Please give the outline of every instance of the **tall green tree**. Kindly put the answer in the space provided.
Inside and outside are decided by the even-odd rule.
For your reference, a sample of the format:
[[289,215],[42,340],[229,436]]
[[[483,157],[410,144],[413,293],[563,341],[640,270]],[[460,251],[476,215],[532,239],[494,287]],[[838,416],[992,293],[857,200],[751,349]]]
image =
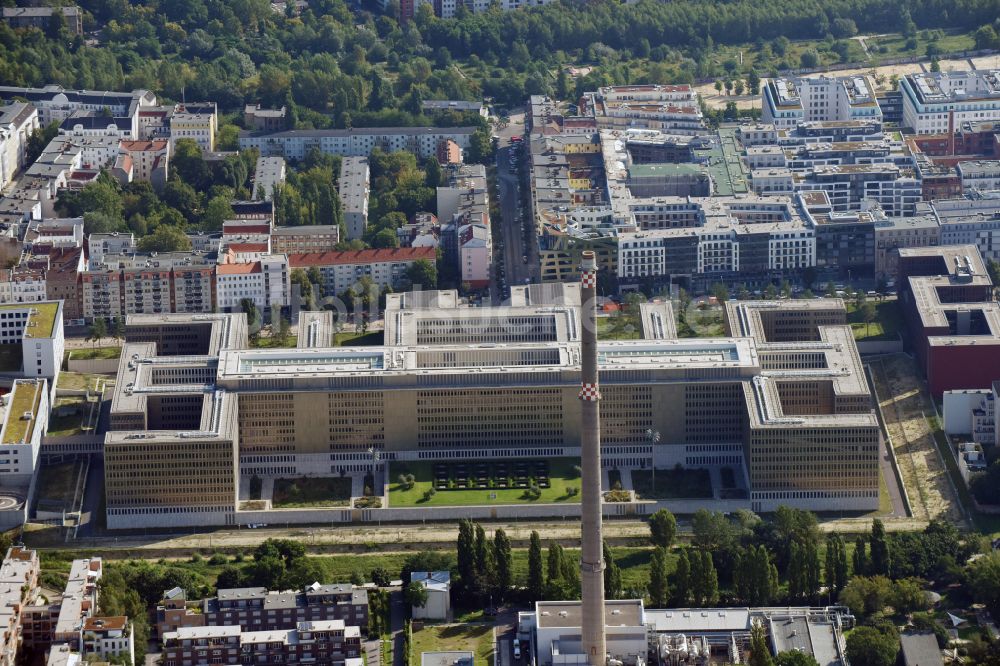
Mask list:
[[890,554],[889,545],[886,538],[885,528],[881,520],[877,518],[873,520],[870,538],[870,549],[871,573],[878,575],[889,575],[890,571]]
[[674,601],[674,605],[680,607],[684,607],[688,605],[689,599],[691,592],[691,564],[688,553],[688,549],[682,547],[679,552],[673,579]]
[[648,591],[652,606],[655,608],[661,608],[666,607],[669,599],[669,592],[667,568],[667,554],[666,549],[661,546],[657,546],[653,552],[650,563],[650,578],[648,586]]
[[476,578],[476,531],[473,522],[468,519],[463,519],[459,523],[457,546],[457,556],[458,572],[463,589],[470,590],[474,589]]
[[621,597],[623,592],[622,575],[621,570],[615,561],[611,550],[606,541],[603,541],[603,558],[605,563],[604,576],[604,582],[605,594],[607,599],[617,599]]
[[542,550],[540,537],[537,531],[532,531],[530,537],[528,553],[528,566],[527,589],[528,598],[534,602],[543,598],[544,579]]
[[748,662],[749,666],[774,666],[767,634],[762,621],[756,619],[751,626],[750,654]]
[[498,600],[502,601],[507,597],[513,585],[513,566],[511,542],[502,528],[498,528],[495,532],[493,542],[493,559],[496,567],[495,571],[496,589]]
[[870,569],[867,551],[867,542],[865,538],[859,535],[855,541],[855,548],[852,557],[852,570],[854,576],[863,576],[868,574]]
[[659,509],[650,516],[649,520],[650,540],[653,545],[666,549],[670,548],[674,540],[677,529],[676,517],[667,509]]

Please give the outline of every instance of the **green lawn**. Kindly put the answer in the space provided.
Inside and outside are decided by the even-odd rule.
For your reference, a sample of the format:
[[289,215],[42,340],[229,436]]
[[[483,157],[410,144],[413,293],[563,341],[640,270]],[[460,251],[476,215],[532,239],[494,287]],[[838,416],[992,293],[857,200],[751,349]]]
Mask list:
[[98,375],[91,375],[74,372],[65,371],[60,373],[58,381],[58,387],[63,389],[80,390],[88,389],[95,390],[97,381],[101,377]]
[[50,465],[45,465],[40,468],[38,479],[39,486],[38,493],[39,501],[57,502],[67,506],[71,502],[75,493],[77,477],[79,466],[73,462]]
[[624,314],[605,316],[597,318],[597,333],[599,338],[603,340],[628,340],[641,338],[641,325],[637,317]]
[[[50,416],[47,432],[48,436],[68,436],[80,434],[84,431],[83,426],[83,420],[89,405],[82,397],[69,397],[67,398],[58,398]],[[55,412],[58,407],[75,407],[77,411],[63,416],[56,416]]]
[[382,331],[374,331],[366,333],[347,332],[339,332],[334,334],[334,346],[378,346],[383,344],[384,335]]
[[649,470],[632,470],[632,476],[633,488],[640,499],[709,498],[713,496],[711,479],[708,471],[703,469],[656,469],[655,480],[655,491],[653,484],[653,476]]
[[421,653],[433,651],[470,651],[475,653],[474,662],[475,666],[486,666],[493,663],[493,624],[457,624],[455,625],[424,625],[418,630],[413,630],[410,659],[410,666],[419,666],[421,662]]
[[276,479],[274,483],[274,489],[272,497],[272,507],[279,508],[325,507],[332,506],[348,506],[351,494],[352,478],[328,477],[317,478],[307,477],[292,479]]
[[[906,43],[908,39],[899,34],[875,38],[876,37],[866,38],[866,43],[875,57],[883,58],[913,55],[924,56],[931,41],[928,37],[938,31],[921,31],[915,36],[916,48],[911,50],[906,49]],[[975,39],[971,33],[944,34],[935,41],[939,52],[945,54],[975,49]],[[881,52],[884,47],[885,53]]]
[[106,347],[87,348],[72,350],[69,354],[70,360],[93,360],[98,359],[102,360],[119,359],[121,352],[121,346],[112,346]]
[[[433,463],[424,461],[416,462],[392,463],[390,467],[390,477],[389,507],[414,506],[454,506],[538,503],[580,502],[580,494],[570,495],[566,488],[580,488],[580,479],[573,465],[579,465],[578,459],[566,458],[549,459],[549,470],[550,488],[541,488],[541,496],[537,499],[528,499],[523,488],[450,489],[437,491],[433,496],[425,497],[433,482]],[[412,488],[406,490],[398,481],[399,474],[414,474],[415,482]],[[515,461],[506,461],[509,467]],[[468,461],[470,467],[477,463]]]
[[271,348],[292,348],[296,347],[297,341],[297,336],[290,334],[283,340],[276,337],[261,337],[251,340],[251,347],[264,349]]
[[896,340],[904,325],[901,311],[897,300],[891,300],[882,302],[870,301],[875,305],[876,315],[875,320],[869,324],[864,321],[863,309],[857,308],[854,302],[847,303],[847,319],[851,327],[856,340]]

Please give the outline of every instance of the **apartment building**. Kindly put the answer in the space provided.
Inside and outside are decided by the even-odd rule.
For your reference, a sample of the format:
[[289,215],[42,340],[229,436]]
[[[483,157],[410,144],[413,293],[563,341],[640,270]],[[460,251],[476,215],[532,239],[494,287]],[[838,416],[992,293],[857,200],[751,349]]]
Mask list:
[[940,243],[941,226],[937,217],[929,210],[922,208],[928,204],[919,204],[915,216],[907,218],[886,218],[875,223],[875,275],[888,280],[894,280],[898,272],[899,248],[936,246]]
[[82,10],[77,6],[53,7],[34,6],[30,7],[5,7],[2,11],[2,19],[13,29],[34,28],[47,32],[55,14],[61,14],[70,32],[75,35],[81,35],[83,31]]
[[81,631],[82,639],[82,653],[89,656],[93,655],[100,659],[105,660],[124,657],[128,659],[128,663],[135,663],[134,646],[134,632],[133,627],[126,616],[107,616],[103,617],[89,617],[84,620]]
[[351,240],[363,238],[367,228],[368,218],[368,206],[370,190],[370,168],[366,157],[347,156],[342,159],[338,183],[338,192],[340,197],[344,223],[347,233],[347,238]]
[[105,255],[126,255],[133,254],[136,248],[134,236],[131,232],[125,233],[117,232],[109,233],[94,233],[87,236],[87,256],[90,266],[99,266],[103,264]]
[[132,175],[128,182],[135,180],[150,182],[156,191],[160,191],[166,184],[169,166],[170,143],[162,139],[156,140],[120,141],[121,154],[115,168]]
[[140,109],[156,106],[156,96],[152,93],[142,89],[129,92],[70,90],[57,85],[50,85],[42,88],[29,88],[13,86],[0,86],[0,99],[11,103],[17,99],[25,100],[37,109],[39,125],[46,126],[53,122],[61,122],[77,111],[87,111],[101,113],[109,112],[112,117],[137,118]]
[[200,102],[202,103],[182,104],[177,106],[169,117],[169,138],[172,145],[181,139],[190,139],[195,141],[204,152],[212,152],[215,148],[215,137],[217,130],[217,110],[215,102]]
[[434,248],[421,247],[417,248],[393,248],[352,251],[328,252],[317,254],[292,254],[288,256],[289,267],[293,270],[299,268],[307,271],[314,267],[318,270],[322,279],[323,296],[338,296],[350,288],[356,286],[363,277],[368,277],[379,290],[387,286],[399,291],[409,285],[408,272],[413,263],[420,260],[428,261],[432,263],[436,261],[436,252]]
[[933,134],[954,131],[966,122],[975,123],[1000,120],[1000,70],[975,70],[969,71],[923,72],[906,75],[900,79],[899,84],[903,99],[903,125],[918,134]]
[[246,105],[244,109],[244,125],[250,129],[257,131],[271,132],[280,131],[286,129],[288,124],[286,107],[283,106],[279,109],[274,109],[262,108],[260,104],[254,105]]
[[441,242],[447,257],[458,267],[462,282],[473,288],[483,288],[489,285],[492,266],[492,238],[490,230],[490,205],[484,165],[457,165],[446,170],[447,184],[437,188],[438,219],[442,221]]
[[15,175],[25,167],[26,151],[28,140],[34,131],[39,128],[39,118],[38,111],[28,103],[20,102],[13,102],[0,108],[0,187],[6,188],[12,181]]
[[831,77],[827,76],[782,78],[768,79],[762,88],[762,123],[774,125],[776,129],[793,129],[804,122],[875,121],[881,123],[882,113],[876,100],[874,84],[869,76],[855,75],[844,77]]
[[322,585],[315,583],[300,591],[269,591],[264,588],[219,589],[218,596],[188,603],[185,598],[184,591],[178,588],[165,592],[164,600],[156,608],[156,630],[159,637],[183,627],[239,626],[243,631],[275,631],[293,629],[301,622],[340,620],[346,624],[366,630],[368,625],[368,599],[366,590],[347,584],[334,584]]
[[182,628],[164,635],[162,656],[163,666],[197,666],[203,663],[248,663],[315,664],[319,666],[362,666],[360,630],[356,627],[346,626],[342,620],[300,622],[296,628],[288,630],[243,632],[238,626]]
[[0,626],[2,633],[0,648],[0,666],[16,666],[19,662],[23,639],[23,613],[27,600],[33,599],[37,593],[39,581],[40,566],[36,551],[13,545],[7,552],[0,566]]
[[240,312],[242,300],[249,299],[261,313],[269,313],[274,308],[283,308],[290,305],[290,272],[288,258],[282,254],[270,254],[248,263],[232,263],[220,264],[216,270],[216,301],[219,310],[223,312]]
[[47,289],[46,280],[46,275],[44,270],[25,265],[10,269],[3,269],[0,273],[0,303],[31,303],[45,301]]
[[255,167],[253,189],[253,198],[259,200],[272,200],[275,187],[284,183],[286,175],[285,159],[279,157],[258,157]]
[[817,265],[816,233],[806,222],[799,203],[787,197],[745,198],[727,198],[659,197],[631,201],[629,213],[639,231],[618,233],[618,278],[621,285],[636,285],[647,280],[665,279],[672,275],[690,275],[707,274],[713,279],[735,274],[762,275],[795,271]]
[[190,313],[211,312],[215,306],[216,258],[215,253],[176,252],[123,255],[103,255],[98,266],[92,261],[87,270],[81,273],[81,314],[88,321],[98,317],[119,318],[128,314],[184,312]]
[[340,241],[340,227],[336,225],[311,225],[309,226],[285,227],[275,227],[271,232],[271,251],[276,254],[297,254],[320,253],[335,251],[337,245]]
[[414,153],[422,160],[436,155],[439,143],[449,139],[456,142],[463,150],[468,150],[472,134],[477,130],[473,127],[444,128],[424,127],[409,128],[356,128],[340,130],[293,130],[262,134],[243,132],[240,136],[240,149],[257,148],[262,156],[281,156],[291,160],[302,160],[310,150],[316,149],[325,154],[347,156],[368,156],[376,146],[386,152],[405,151]]
[[704,121],[698,101],[698,95],[689,84],[676,85],[636,85],[603,87],[593,92],[587,92],[581,99],[580,116],[593,118],[598,128],[623,130],[633,128],[658,130],[678,134],[697,134],[705,131]]
[[80,246],[71,248],[58,248],[51,250],[48,256],[48,267],[46,271],[46,300],[63,302],[63,314],[65,322],[76,321],[82,318],[80,284],[80,274],[86,267],[83,250]]
[[1000,160],[960,161],[957,166],[958,175],[964,192],[979,191],[993,191],[1000,190]]

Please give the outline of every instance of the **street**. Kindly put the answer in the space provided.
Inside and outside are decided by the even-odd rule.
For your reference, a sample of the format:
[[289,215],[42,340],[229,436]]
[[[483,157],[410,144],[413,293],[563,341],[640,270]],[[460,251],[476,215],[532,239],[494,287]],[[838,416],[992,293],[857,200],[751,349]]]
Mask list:
[[[497,275],[502,298],[509,297],[509,288],[513,285],[539,281],[538,274],[538,251],[533,226],[529,227],[530,233],[526,234],[525,227],[526,220],[519,209],[521,194],[521,183],[517,172],[511,169],[510,156],[512,151],[519,155],[519,165],[524,163],[523,149],[518,151],[509,146],[500,148],[497,152],[497,176],[500,199],[502,251],[499,255],[502,260],[502,267],[498,266]],[[526,242],[526,236],[530,236],[532,242]]]

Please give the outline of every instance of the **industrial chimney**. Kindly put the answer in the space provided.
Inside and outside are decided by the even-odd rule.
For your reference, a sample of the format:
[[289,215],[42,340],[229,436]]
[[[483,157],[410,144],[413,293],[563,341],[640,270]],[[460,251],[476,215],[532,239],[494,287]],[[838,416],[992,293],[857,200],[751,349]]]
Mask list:
[[590,666],[606,666],[607,655],[604,612],[605,608],[601,494],[600,420],[596,318],[596,262],[594,251],[586,251],[582,253],[581,272],[581,328],[581,389],[579,395],[581,403],[582,513],[582,548],[581,571],[582,605],[581,637],[583,650]]

